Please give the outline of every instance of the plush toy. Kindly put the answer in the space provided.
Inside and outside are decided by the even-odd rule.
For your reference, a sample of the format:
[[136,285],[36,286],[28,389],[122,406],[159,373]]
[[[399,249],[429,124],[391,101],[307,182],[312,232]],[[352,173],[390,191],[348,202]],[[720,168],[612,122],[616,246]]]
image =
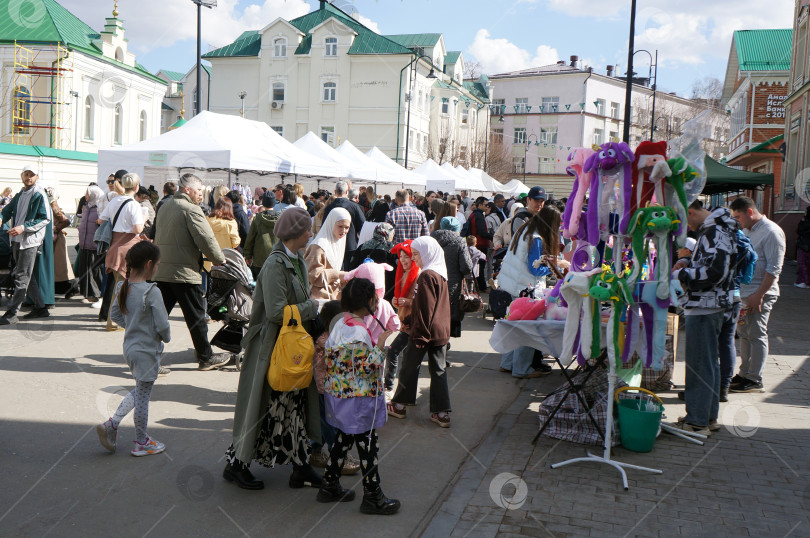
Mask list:
[[666,162],[667,142],[663,141],[658,142],[642,141],[637,147],[634,153],[635,157],[632,170],[633,195],[631,199],[631,216],[638,209],[644,207],[650,203],[654,194],[658,204],[664,205],[663,192],[660,188],[660,183],[656,184],[650,176],[656,164],[660,162]]
[[667,198],[671,200],[670,205],[674,207],[681,222],[676,239],[677,246],[682,248],[685,244],[687,229],[686,224],[688,203],[685,188],[685,184],[693,181],[699,177],[699,173],[687,163],[686,159],[682,157],[670,159],[666,162],[673,173],[666,180],[666,185],[674,192],[674,196]]
[[586,360],[591,358],[593,335],[593,313],[595,308],[594,299],[590,297],[590,279],[592,275],[598,273],[602,269],[595,269],[590,271],[580,272],[570,272],[566,275],[560,288],[561,295],[568,304],[568,313],[565,322],[561,359],[568,361],[578,351],[574,349],[575,343],[579,334],[579,347],[582,352],[582,358]]
[[388,264],[384,264],[376,263],[367,258],[360,266],[344,275],[344,280],[348,281],[354,278],[364,278],[369,280],[374,283],[377,295],[380,299],[384,296],[385,290],[385,271],[393,271],[393,267]]
[[[612,305],[608,322],[608,329],[606,333],[606,344],[609,360],[615,361],[618,357],[621,361],[621,348],[619,340],[621,319],[628,305],[633,305],[632,290],[634,286],[625,279],[617,276],[608,265],[603,265],[600,273],[593,276],[591,280],[590,296],[599,303],[609,301]],[[595,316],[595,324],[600,321],[600,316]],[[602,350],[592,350],[592,355],[599,352]],[[595,331],[600,330],[600,326],[596,326]],[[622,366],[617,363],[617,367]]]
[[[601,146],[600,150],[589,157],[586,162],[583,170],[592,175],[587,215],[588,219],[588,242],[596,246],[600,240],[604,240],[611,232],[625,234],[631,216],[630,212],[632,196],[632,166],[634,159],[634,155],[629,146],[623,142],[619,143],[609,142]],[[616,231],[611,229],[611,214],[615,209],[620,220]],[[618,178],[619,186],[619,194],[615,195],[614,178],[617,172],[623,174]]]
[[525,297],[519,297],[512,302],[509,307],[507,317],[508,320],[537,320],[544,316],[547,306],[545,298],[537,299],[537,300]]
[[561,294],[560,290],[564,280],[560,278],[554,288],[548,288],[543,291],[546,304],[546,309],[543,317],[547,320],[560,321],[565,321],[567,318],[568,309],[567,304]]
[[628,232],[632,238],[633,266],[632,272],[633,282],[638,277],[641,266],[649,255],[647,236],[652,234],[658,261],[656,265],[657,297],[662,300],[669,297],[672,234],[678,231],[681,221],[673,208],[666,206],[651,206],[637,210],[632,219]]
[[[670,295],[665,301],[661,301],[656,295],[657,287],[651,282],[641,283],[640,292],[642,307],[642,316],[645,332],[646,347],[644,365],[656,369],[661,369],[667,354],[665,345],[668,304],[677,304],[679,297],[683,294],[683,290],[678,280],[673,280],[670,290]],[[628,319],[628,327],[631,320]]]
[[563,223],[563,236],[566,238],[577,237],[581,218],[583,214],[582,210],[587,192],[590,187],[592,172],[584,172],[584,166],[587,160],[595,153],[592,149],[586,148],[577,148],[569,154],[568,159],[569,163],[566,168],[566,172],[575,178],[572,191],[566,204],[566,207],[562,217]]

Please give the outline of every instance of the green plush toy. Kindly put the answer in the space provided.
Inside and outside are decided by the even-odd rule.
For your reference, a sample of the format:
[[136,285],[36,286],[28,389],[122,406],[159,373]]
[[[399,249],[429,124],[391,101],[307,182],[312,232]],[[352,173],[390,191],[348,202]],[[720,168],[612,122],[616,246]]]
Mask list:
[[[603,265],[601,272],[591,277],[591,286],[589,292],[591,298],[596,300],[597,304],[603,302],[611,302],[612,306],[606,334],[606,344],[609,360],[618,360],[617,367],[621,367],[621,353],[619,347],[620,320],[624,311],[628,306],[633,304],[632,292],[634,284],[629,279],[629,275],[622,277],[616,276],[608,265]],[[593,345],[598,345],[598,338],[601,320],[599,309],[596,308],[593,317],[595,335]],[[598,356],[598,348],[592,351],[592,356]]]
[[641,266],[649,255],[649,243],[646,236],[652,235],[657,254],[656,272],[657,288],[656,295],[659,299],[663,300],[669,297],[669,290],[671,259],[671,240],[670,235],[677,232],[682,223],[674,208],[667,206],[650,206],[637,210],[633,216],[628,232],[632,238],[633,262],[632,276],[633,282],[637,279]]
[[680,225],[677,230],[676,241],[679,248],[685,245],[687,234],[687,209],[688,205],[685,189],[685,184],[695,180],[700,174],[687,163],[686,159],[682,157],[677,157],[668,160],[667,163],[673,174],[665,178],[666,184],[674,191],[675,197],[667,196],[667,200],[671,200],[672,205],[676,210]]

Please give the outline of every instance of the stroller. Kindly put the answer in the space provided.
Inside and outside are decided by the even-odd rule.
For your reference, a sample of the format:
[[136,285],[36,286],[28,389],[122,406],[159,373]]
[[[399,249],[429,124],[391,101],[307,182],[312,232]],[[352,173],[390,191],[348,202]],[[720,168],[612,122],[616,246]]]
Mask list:
[[220,266],[213,266],[209,274],[209,285],[206,296],[207,302],[207,313],[214,321],[224,321],[224,326],[212,337],[211,344],[231,353],[237,369],[241,370],[243,359],[241,341],[244,335],[246,325],[249,320],[252,308],[252,294],[254,286],[250,270],[243,257],[236,249],[222,249],[226,262]]

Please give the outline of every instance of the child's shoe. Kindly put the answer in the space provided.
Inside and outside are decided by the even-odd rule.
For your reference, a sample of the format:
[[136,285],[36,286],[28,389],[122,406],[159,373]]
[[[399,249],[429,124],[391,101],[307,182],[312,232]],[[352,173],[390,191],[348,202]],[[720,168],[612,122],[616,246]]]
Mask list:
[[145,444],[141,444],[134,440],[134,446],[131,452],[132,455],[137,457],[142,456],[159,454],[165,450],[165,445],[158,441],[148,438]]
[[110,420],[109,420],[104,423],[97,425],[96,430],[100,443],[108,450],[114,453],[116,449],[117,431],[113,426]]

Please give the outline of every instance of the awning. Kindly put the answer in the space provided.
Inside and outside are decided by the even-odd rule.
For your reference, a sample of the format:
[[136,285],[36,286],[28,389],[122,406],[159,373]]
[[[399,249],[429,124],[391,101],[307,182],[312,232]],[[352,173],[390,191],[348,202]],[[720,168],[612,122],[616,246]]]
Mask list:
[[702,193],[706,195],[738,191],[755,189],[766,186],[772,186],[774,182],[774,178],[773,174],[758,173],[739,170],[726,166],[706,155],[704,162],[707,174],[707,181]]

